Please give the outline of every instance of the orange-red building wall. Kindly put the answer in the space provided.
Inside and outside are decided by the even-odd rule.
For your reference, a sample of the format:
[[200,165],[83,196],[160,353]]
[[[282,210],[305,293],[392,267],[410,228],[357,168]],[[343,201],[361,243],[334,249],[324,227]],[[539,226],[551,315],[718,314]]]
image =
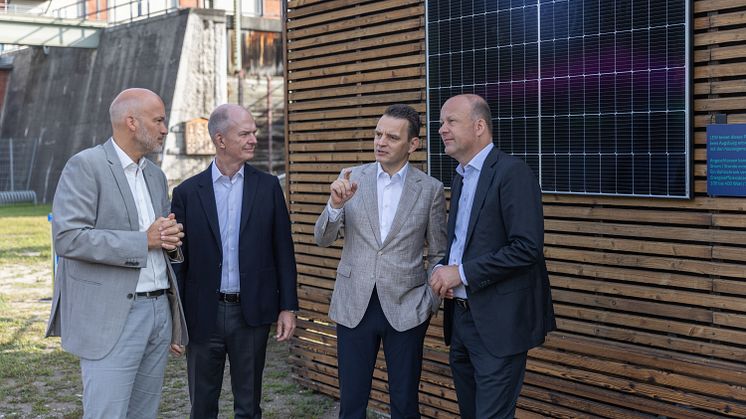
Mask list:
[[[4,105],[4,101],[8,84],[10,78],[10,74],[11,70],[0,69],[0,114],[2,114],[3,107]],[[0,4],[4,3],[4,0],[0,0]]]

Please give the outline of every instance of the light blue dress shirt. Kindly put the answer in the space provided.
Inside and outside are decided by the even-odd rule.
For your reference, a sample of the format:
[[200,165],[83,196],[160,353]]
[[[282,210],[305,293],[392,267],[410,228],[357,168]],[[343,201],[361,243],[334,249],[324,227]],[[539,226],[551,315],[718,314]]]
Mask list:
[[464,168],[460,163],[456,169],[457,173],[462,176],[463,180],[458,205],[454,235],[449,254],[448,265],[458,265],[460,277],[462,284],[453,289],[454,297],[467,299],[465,286],[468,282],[463,269],[462,260],[465,247],[465,243],[474,197],[482,168],[485,160],[494,146],[491,142],[489,144],[473,157],[471,161]]
[[222,174],[213,160],[212,169],[212,178],[222,245],[222,263],[220,291],[224,293],[240,293],[240,280],[238,260],[238,244],[244,184],[244,166],[242,165],[238,172],[230,178]]

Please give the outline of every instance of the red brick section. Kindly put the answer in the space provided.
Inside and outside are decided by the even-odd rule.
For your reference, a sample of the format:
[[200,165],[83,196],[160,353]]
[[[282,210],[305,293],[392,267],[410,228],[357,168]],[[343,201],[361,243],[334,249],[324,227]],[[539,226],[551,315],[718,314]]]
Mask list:
[[[6,94],[7,86],[10,78],[10,74],[11,70],[4,69],[0,69],[0,115],[2,115],[2,111],[4,106],[4,101]],[[0,4],[4,3],[4,0],[0,0]]]
[[268,18],[281,18],[280,9],[280,1],[276,0],[263,0],[263,17]]
[[86,20],[99,21],[107,21],[107,0],[86,0],[86,16],[84,17]]
[[204,0],[179,0],[179,8],[195,8],[204,7]]

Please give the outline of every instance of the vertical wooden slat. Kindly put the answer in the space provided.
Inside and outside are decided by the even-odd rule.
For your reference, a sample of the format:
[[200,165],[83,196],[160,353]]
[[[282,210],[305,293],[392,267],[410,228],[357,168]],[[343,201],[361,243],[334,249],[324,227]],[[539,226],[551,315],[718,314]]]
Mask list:
[[[746,2],[722,0],[694,0],[693,102],[693,176],[697,186],[692,200],[664,200],[545,194],[546,251],[560,328],[551,334],[545,346],[530,353],[526,383],[519,405],[519,417],[724,417],[746,417],[746,298],[746,269],[742,268],[746,253],[746,199],[706,197],[706,127],[715,112],[728,113],[730,123],[746,121]],[[303,385],[337,397],[335,326],[326,316],[341,244],[322,250],[313,245],[313,224],[328,197],[328,184],[343,168],[372,160],[372,132],[378,116],[391,102],[409,103],[425,115],[424,1],[356,0],[314,1],[295,0],[289,4],[286,42],[288,193],[298,263],[301,306],[298,334],[291,349],[295,375]],[[423,417],[452,417],[458,413],[447,361],[447,349],[440,340],[442,316],[433,319],[426,342],[420,400]],[[372,407],[386,410],[385,362],[378,360],[371,400]],[[413,162],[424,168],[427,154],[418,151]]]

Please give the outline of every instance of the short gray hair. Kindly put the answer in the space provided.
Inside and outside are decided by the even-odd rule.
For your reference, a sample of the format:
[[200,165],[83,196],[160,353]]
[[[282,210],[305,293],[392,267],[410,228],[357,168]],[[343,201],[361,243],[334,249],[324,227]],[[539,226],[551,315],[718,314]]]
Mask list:
[[217,107],[212,113],[208,121],[208,132],[213,141],[218,133],[225,134],[229,126],[230,120],[230,109],[236,105],[224,104]]

